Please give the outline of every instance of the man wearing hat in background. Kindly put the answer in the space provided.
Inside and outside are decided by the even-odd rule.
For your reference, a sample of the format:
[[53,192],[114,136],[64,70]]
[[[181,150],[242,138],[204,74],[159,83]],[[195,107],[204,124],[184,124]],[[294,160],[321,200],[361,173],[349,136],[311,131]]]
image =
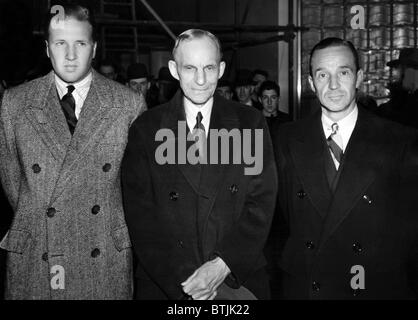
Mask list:
[[238,101],[243,104],[254,107],[262,111],[262,107],[260,103],[252,100],[252,94],[255,88],[255,83],[252,78],[252,74],[250,70],[244,69],[239,69],[236,74],[235,87],[235,92],[237,100]]
[[136,92],[143,95],[145,97],[148,109],[154,106],[159,103],[153,99],[149,93],[149,91],[151,84],[146,66],[141,63],[136,63],[129,66],[127,70],[127,81],[126,85],[132,89]]
[[389,84],[389,86],[391,93],[391,100],[378,108],[378,114],[383,117],[413,127],[418,128],[418,48],[406,48],[400,50],[399,58],[391,61],[387,63],[388,66],[399,72],[399,79],[393,83]]

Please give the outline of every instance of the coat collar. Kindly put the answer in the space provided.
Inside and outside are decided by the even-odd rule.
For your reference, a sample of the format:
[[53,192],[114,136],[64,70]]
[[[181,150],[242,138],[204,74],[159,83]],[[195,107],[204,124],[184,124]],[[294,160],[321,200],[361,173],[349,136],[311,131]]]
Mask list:
[[[213,198],[216,192],[218,184],[221,180],[224,165],[219,164],[201,165],[179,164],[177,166],[196,193],[201,194],[209,198]],[[212,109],[209,130],[216,129],[225,129],[229,131],[234,128],[238,128],[238,115],[228,105],[228,101],[215,94]],[[160,124],[160,128],[169,128],[174,132],[175,140],[175,144],[177,147],[179,138],[186,140],[186,137],[178,137],[178,125],[179,121],[186,121],[183,103],[183,95],[180,89],[167,105],[167,112],[163,114]],[[210,142],[210,131],[209,131],[207,144],[209,150]],[[188,148],[193,143],[187,143]],[[187,127],[186,134],[190,131]],[[201,180],[205,183],[200,183]]]
[[332,197],[325,170],[325,160],[327,149],[321,121],[321,112],[319,111],[311,118],[303,120],[299,123],[300,129],[294,132],[294,136],[290,138],[289,146],[291,155],[295,164],[297,172],[299,173],[302,184],[305,192],[310,195],[310,198],[318,214],[324,219],[327,214],[328,208]]

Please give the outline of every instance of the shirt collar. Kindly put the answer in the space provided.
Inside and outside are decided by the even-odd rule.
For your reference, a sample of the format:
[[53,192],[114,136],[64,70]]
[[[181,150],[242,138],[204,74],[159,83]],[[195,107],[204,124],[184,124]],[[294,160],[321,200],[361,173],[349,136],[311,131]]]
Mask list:
[[337,123],[339,128],[337,133],[341,135],[343,142],[343,150],[344,152],[355,126],[358,116],[358,108],[356,104],[353,110],[346,116],[342,119],[336,122],[331,119],[322,113],[321,119],[325,136],[326,139],[331,135],[332,131],[331,127],[333,123]]
[[[86,91],[90,87],[92,80],[92,72],[88,72],[90,73],[84,78],[78,82],[74,83],[71,84],[72,85],[75,87],[75,91],[78,93]],[[70,84],[63,81],[61,78],[59,78],[55,73],[55,81],[60,97],[60,98],[67,93],[68,89],[67,88]]]
[[210,118],[213,105],[213,96],[211,99],[206,102],[203,106],[199,107],[198,107],[188,100],[189,99],[184,98],[184,107],[186,116],[186,120],[190,130],[192,130],[194,127],[196,123],[196,117],[199,111],[203,115],[202,122],[205,128],[207,134],[210,122]]

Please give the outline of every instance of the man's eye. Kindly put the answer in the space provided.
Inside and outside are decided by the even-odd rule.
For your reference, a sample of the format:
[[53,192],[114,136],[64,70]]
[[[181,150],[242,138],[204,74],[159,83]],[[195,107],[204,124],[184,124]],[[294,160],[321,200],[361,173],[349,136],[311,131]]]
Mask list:
[[343,70],[342,72],[341,70],[341,75],[346,76],[347,76],[351,73],[347,70]]
[[78,42],[78,45],[81,46],[85,46],[88,44],[84,42]]
[[323,78],[322,79],[327,77],[327,74],[325,73],[319,73],[318,76],[319,78]]
[[64,44],[64,42],[62,41],[58,41],[60,42],[56,42],[55,45],[60,46]]

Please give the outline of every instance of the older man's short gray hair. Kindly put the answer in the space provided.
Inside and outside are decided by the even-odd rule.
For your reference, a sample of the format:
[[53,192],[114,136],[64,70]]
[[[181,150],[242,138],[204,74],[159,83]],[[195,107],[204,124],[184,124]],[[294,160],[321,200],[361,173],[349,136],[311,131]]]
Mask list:
[[219,61],[222,59],[222,54],[221,45],[219,40],[215,35],[208,31],[199,29],[189,29],[180,34],[177,38],[173,49],[172,52],[173,59],[175,59],[177,50],[180,44],[184,41],[189,41],[195,39],[199,39],[205,37],[207,37],[213,41],[216,46],[218,51]]

